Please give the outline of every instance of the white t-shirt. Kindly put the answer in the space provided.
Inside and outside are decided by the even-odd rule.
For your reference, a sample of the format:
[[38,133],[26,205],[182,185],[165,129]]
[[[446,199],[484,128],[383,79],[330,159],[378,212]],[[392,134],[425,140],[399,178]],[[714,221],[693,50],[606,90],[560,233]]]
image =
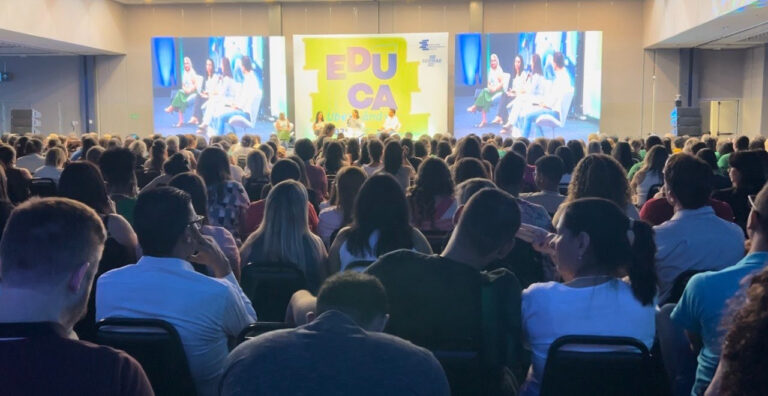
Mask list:
[[655,304],[644,306],[634,297],[630,285],[618,279],[614,279],[592,287],[576,288],[553,282],[533,284],[522,293],[522,315],[525,338],[532,350],[532,365],[520,395],[538,395],[549,348],[554,341],[562,336],[573,335],[618,336],[637,338],[650,349],[655,333]]
[[368,164],[363,164],[363,169],[366,173],[368,177],[372,176],[375,173],[381,169],[382,169],[383,165],[382,163],[378,163],[380,164],[377,166],[372,166]]
[[343,214],[341,210],[338,206],[332,206],[322,210],[319,214],[318,232],[326,247],[330,247],[330,238],[334,231],[338,230],[341,226],[343,222]]

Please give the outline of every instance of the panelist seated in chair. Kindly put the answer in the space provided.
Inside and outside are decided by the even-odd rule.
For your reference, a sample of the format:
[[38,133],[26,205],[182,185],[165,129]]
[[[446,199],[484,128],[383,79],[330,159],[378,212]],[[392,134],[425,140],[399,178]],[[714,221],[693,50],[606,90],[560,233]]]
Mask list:
[[388,306],[386,293],[381,283],[373,276],[352,272],[345,272],[334,275],[323,283],[316,299],[305,291],[297,292],[291,302],[305,308],[295,312],[307,313],[298,322],[310,322],[295,329],[273,331],[249,340],[235,348],[227,359],[221,385],[221,395],[264,394],[360,394],[371,393],[393,395],[450,395],[450,390],[442,368],[431,352],[393,336],[381,333],[388,320]]
[[547,93],[544,97],[541,103],[534,103],[531,110],[527,114],[523,115],[522,136],[528,138],[538,118],[544,115],[550,115],[562,119],[568,114],[560,114],[561,103],[567,93],[572,93],[574,89],[571,83],[571,78],[568,72],[565,68],[564,57],[561,52],[555,52],[553,59],[555,73],[555,77]]
[[386,133],[396,133],[401,129],[401,125],[396,115],[396,109],[392,108],[389,108],[388,115],[385,120],[382,126],[379,130],[379,132]]
[[242,57],[240,61],[239,66],[243,75],[243,82],[238,93],[233,102],[228,104],[224,113],[219,117],[218,124],[218,135],[224,135],[229,125],[229,121],[234,117],[240,116],[250,121],[251,124],[255,123],[259,104],[257,100],[262,94],[260,84],[253,70],[252,60],[248,57]]

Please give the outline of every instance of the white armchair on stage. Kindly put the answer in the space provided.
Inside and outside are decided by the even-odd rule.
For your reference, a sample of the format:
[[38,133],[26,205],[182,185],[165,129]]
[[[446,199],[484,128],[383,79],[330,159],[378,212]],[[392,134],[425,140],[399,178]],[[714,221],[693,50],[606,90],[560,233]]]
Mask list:
[[574,90],[569,92],[565,93],[560,103],[559,118],[548,114],[542,115],[536,119],[535,123],[538,127],[545,128],[551,128],[552,132],[552,138],[555,138],[555,128],[562,128],[565,126],[574,94]]
[[249,112],[250,120],[240,115],[232,117],[229,121],[229,125],[235,128],[253,129],[255,127],[257,119],[262,97],[260,92],[251,103],[251,108]]

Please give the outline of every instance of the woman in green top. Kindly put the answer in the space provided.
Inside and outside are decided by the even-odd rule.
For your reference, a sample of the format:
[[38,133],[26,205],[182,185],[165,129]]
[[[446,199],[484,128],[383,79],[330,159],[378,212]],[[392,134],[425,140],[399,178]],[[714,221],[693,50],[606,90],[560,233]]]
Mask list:
[[278,138],[282,143],[287,144],[290,140],[291,136],[291,132],[293,128],[293,124],[286,118],[285,113],[281,112],[278,119],[274,124],[275,129],[277,133]]

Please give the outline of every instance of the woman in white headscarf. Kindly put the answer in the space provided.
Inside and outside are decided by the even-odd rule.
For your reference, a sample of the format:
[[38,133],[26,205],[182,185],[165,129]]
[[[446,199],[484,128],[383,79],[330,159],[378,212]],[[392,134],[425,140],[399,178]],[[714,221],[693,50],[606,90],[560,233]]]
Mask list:
[[490,68],[487,75],[487,87],[482,90],[475,100],[474,104],[467,109],[467,111],[472,112],[480,110],[482,114],[482,120],[478,127],[484,127],[487,123],[486,115],[492,104],[493,96],[503,89],[503,84],[504,72],[499,62],[499,57],[495,54],[491,54],[490,59]]

